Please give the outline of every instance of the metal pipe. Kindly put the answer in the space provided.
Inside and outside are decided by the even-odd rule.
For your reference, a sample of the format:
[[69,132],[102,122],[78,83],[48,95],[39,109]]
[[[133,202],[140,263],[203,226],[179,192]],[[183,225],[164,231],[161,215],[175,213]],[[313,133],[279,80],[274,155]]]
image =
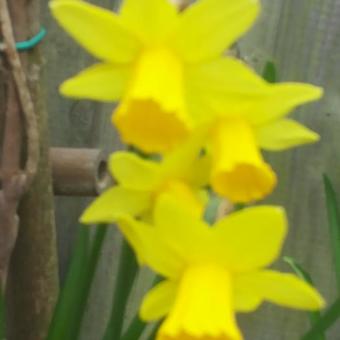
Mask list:
[[106,158],[102,150],[97,149],[63,148],[50,148],[50,156],[52,168],[53,187],[55,195],[74,196],[96,196],[112,184],[112,180],[107,169]]

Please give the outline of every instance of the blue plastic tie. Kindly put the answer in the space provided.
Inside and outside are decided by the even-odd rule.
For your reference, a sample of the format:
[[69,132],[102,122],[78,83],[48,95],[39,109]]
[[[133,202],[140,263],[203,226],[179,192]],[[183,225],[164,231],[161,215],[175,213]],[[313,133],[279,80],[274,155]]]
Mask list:
[[[35,47],[36,46],[43,40],[47,33],[46,29],[42,27],[38,33],[34,36],[26,41],[18,42],[15,44],[17,51],[19,51],[20,52],[29,50]],[[1,47],[1,43],[0,46]],[[1,52],[1,48],[0,49]]]
[[39,32],[35,36],[28,40],[16,43],[16,47],[18,51],[25,51],[33,48],[41,42],[46,35],[47,33],[46,29],[42,27]]

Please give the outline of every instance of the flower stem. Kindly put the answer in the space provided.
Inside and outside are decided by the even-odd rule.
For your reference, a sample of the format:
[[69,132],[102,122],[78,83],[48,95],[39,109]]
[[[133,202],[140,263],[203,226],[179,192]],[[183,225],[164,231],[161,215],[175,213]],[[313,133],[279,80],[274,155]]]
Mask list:
[[132,340],[139,339],[140,336],[143,332],[146,326],[146,323],[141,320],[140,319],[138,315],[137,313],[129,326],[128,330],[125,332],[121,338],[121,340]]
[[65,283],[58,300],[50,326],[47,339],[50,340],[70,340],[78,338],[81,325],[89,294],[99,259],[102,247],[108,227],[105,225],[97,225],[92,245],[90,235],[91,231],[88,226],[81,226],[79,231],[78,238],[72,257],[72,259]]
[[133,251],[125,240],[123,241],[121,249],[119,266],[118,268],[117,279],[113,296],[113,300],[110,319],[104,335],[103,340],[120,339],[123,323],[124,318],[124,314],[126,307],[127,301],[137,273],[138,267]]
[[150,335],[147,340],[155,340],[160,324],[160,322],[158,322],[153,325],[153,329]]
[[[123,335],[120,340],[134,340],[139,339],[145,329],[147,325],[146,323],[141,320],[140,319],[138,313],[137,313],[130,324],[127,330]],[[151,287],[153,287],[159,283],[162,279],[163,278],[158,275],[156,275],[151,285]]]

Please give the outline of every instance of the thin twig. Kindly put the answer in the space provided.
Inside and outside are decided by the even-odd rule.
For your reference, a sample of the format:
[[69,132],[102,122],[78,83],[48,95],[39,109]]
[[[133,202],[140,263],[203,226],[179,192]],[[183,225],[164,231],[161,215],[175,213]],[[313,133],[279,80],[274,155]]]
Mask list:
[[10,64],[17,89],[23,113],[24,113],[25,129],[27,141],[27,158],[25,166],[25,174],[27,177],[26,188],[29,187],[36,173],[39,159],[39,139],[37,121],[34,106],[28,86],[26,76],[18,53],[15,46],[15,40],[11,20],[7,3],[7,0],[0,0],[0,22],[5,48],[4,54],[5,53]]

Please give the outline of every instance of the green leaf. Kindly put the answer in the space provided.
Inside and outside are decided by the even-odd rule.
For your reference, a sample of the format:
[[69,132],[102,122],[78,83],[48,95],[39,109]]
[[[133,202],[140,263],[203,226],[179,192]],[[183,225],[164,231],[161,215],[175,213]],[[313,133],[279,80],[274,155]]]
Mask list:
[[5,303],[3,295],[0,286],[0,339],[6,339],[6,335],[5,318]]
[[319,320],[312,328],[312,329],[305,334],[302,338],[301,340],[314,340],[319,339],[320,335],[329,329],[340,318],[340,298],[338,298],[334,304],[329,308],[327,310],[324,314]]
[[155,340],[156,338],[157,333],[160,325],[162,321],[158,321],[160,322],[157,322],[152,326],[153,328],[150,335],[147,339],[150,340]]
[[331,182],[329,178],[324,173],[323,178],[326,197],[326,204],[327,208],[329,229],[332,246],[333,260],[334,260],[338,291],[340,295],[340,218],[336,194],[334,190]]
[[138,271],[138,266],[136,261],[135,256],[132,250],[124,238],[122,245],[120,256],[118,272],[114,290],[112,307],[109,322],[107,326],[103,340],[120,339],[121,335],[126,307],[129,295],[133,285],[136,276]]
[[101,225],[96,228],[93,242],[91,243],[91,228],[87,226],[80,226],[79,232],[72,258],[64,286],[60,294],[49,331],[47,340],[77,340],[87,300],[98,261],[103,241],[107,230],[107,226]]
[[134,340],[139,339],[139,338],[145,329],[147,324],[140,319],[138,315],[137,313],[126,331],[121,338],[121,340]]
[[304,270],[301,265],[299,265],[295,259],[291,257],[285,256],[284,255],[283,259],[292,269],[297,275],[299,277],[310,284],[313,285],[313,282],[311,277],[309,273]]
[[[143,322],[139,317],[138,313],[137,313],[129,326],[127,330],[123,335],[121,339],[122,340],[134,340],[139,339],[145,329],[147,325],[147,323]],[[161,276],[157,275],[156,276],[154,280],[151,285],[151,287],[153,287],[161,281],[164,279]]]
[[268,61],[265,65],[262,75],[263,79],[264,79],[270,83],[276,83],[278,79],[277,78],[277,73],[275,64],[271,61]]
[[[286,256],[282,258],[292,269],[296,274],[299,277],[303,280],[310,284],[314,286],[312,279],[309,273],[304,270],[301,265],[298,264],[295,259],[291,257]],[[321,316],[321,314],[319,311],[309,312],[310,321],[312,326],[316,324],[320,320]],[[314,339],[317,340],[324,340],[326,339],[325,335],[321,333]]]

